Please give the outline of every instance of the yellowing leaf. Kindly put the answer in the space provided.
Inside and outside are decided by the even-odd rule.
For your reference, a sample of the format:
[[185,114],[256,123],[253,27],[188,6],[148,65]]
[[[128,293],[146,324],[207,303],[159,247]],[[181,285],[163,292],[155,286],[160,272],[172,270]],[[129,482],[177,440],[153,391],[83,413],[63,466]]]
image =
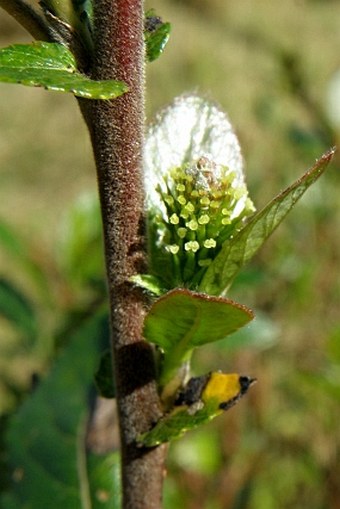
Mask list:
[[255,381],[254,379],[236,374],[211,373],[210,375],[191,379],[183,392],[179,395],[178,404],[156,424],[154,428],[140,437],[138,442],[147,447],[152,447],[172,440],[181,437],[185,432],[190,430],[213,419],[213,418],[235,405]]

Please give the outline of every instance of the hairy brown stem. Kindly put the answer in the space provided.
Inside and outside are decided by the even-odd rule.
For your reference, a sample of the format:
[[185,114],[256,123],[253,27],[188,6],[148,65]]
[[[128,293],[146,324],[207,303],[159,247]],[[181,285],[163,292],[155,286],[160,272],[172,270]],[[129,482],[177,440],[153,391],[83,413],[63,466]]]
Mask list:
[[149,429],[161,414],[155,379],[154,361],[150,345],[142,340],[142,327],[145,309],[143,295],[130,284],[129,278],[141,270],[145,260],[142,233],[143,213],[142,158],[144,109],[144,61],[142,0],[96,0],[95,5],[95,52],[91,77],[98,79],[117,79],[125,81],[129,87],[129,92],[114,101],[97,101],[82,103],[82,109],[90,130],[96,162],[103,221],[106,263],[110,300],[112,335],[112,348],[114,357],[117,399],[120,420],[123,484],[123,509],[160,509],[161,500],[165,447],[148,449],[137,447],[136,437]]

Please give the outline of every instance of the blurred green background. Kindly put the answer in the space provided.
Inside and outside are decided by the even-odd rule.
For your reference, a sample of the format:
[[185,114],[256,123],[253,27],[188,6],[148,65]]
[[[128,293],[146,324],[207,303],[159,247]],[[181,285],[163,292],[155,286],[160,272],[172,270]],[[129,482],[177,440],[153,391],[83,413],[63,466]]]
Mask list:
[[[255,309],[258,317],[252,326],[218,345],[206,347],[195,356],[195,373],[219,369],[258,377],[258,383],[238,406],[215,421],[171,446],[165,496],[165,509],[340,509],[340,429],[338,424],[340,404],[340,194],[339,155],[328,172],[307,195],[235,283],[229,296]],[[217,101],[230,117],[241,142],[251,196],[258,209],[303,172],[321,153],[337,143],[340,133],[340,87],[335,80],[340,67],[340,2],[328,0],[238,1],[219,0],[155,0],[146,4],[173,24],[171,40],[161,59],[147,66],[147,117],[182,92],[194,91]],[[0,84],[0,301],[9,303],[0,320],[0,411],[4,416],[14,410],[30,389],[33,374],[43,375],[68,332],[105,299],[94,167],[88,136],[73,97],[23,87]],[[13,20],[0,11],[0,43],[29,42],[30,38]]]

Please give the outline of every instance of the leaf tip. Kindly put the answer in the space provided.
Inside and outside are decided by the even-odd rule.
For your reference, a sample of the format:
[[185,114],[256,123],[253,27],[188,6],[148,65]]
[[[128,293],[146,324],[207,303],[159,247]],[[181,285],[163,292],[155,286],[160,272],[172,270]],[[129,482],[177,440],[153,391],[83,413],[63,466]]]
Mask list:
[[334,156],[337,151],[337,147],[335,146],[334,146],[329,149],[318,159],[316,159],[316,164],[320,165],[321,166],[325,164],[328,165],[332,160]]

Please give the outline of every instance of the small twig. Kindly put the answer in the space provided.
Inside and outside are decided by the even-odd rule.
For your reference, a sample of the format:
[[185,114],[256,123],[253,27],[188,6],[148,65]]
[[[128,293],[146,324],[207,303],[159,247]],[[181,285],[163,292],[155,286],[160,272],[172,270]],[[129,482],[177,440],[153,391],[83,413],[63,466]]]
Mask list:
[[50,41],[54,41],[54,35],[49,26],[42,16],[39,15],[32,7],[22,0],[0,0],[0,6],[33,36],[36,40]]
[[91,62],[91,56],[86,54],[86,51],[77,33],[73,30],[71,26],[56,16],[41,2],[42,11],[41,15],[33,8],[23,0],[0,0],[0,6],[7,12],[36,39],[41,41],[54,42],[67,45],[75,55],[78,63],[79,69],[85,73]]
[[76,58],[79,70],[85,74],[90,65],[92,56],[86,50],[78,33],[67,23],[54,14],[45,4],[42,0],[40,4],[42,8],[50,30],[53,35],[53,41],[56,42],[67,45],[73,53]]
[[41,7],[43,11],[50,30],[53,31],[53,35],[55,42],[67,43],[70,46],[72,42],[72,28],[65,22],[56,16],[45,6],[44,2],[40,2]]

